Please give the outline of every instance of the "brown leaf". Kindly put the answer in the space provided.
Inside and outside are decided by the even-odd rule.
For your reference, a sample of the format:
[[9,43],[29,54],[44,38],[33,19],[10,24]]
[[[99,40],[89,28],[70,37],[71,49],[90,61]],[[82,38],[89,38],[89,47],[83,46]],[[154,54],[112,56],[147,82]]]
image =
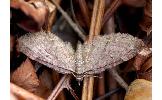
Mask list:
[[18,70],[15,70],[11,76],[11,81],[21,87],[31,92],[34,92],[39,85],[40,83],[37,76],[35,72],[35,69],[34,69],[32,64],[28,58],[20,65],[20,67],[16,69]]
[[44,2],[42,1],[35,0],[25,1],[18,0],[16,1],[11,1],[11,5],[10,3],[12,16],[13,21],[17,23],[17,25],[25,30],[30,32],[34,32],[39,31],[46,22],[46,20],[48,16],[48,9]]
[[152,57],[151,57],[142,65],[141,70],[137,71],[137,77],[140,79],[145,79],[151,81],[152,81]]
[[152,82],[142,79],[135,79],[137,80],[133,81],[129,87],[125,97],[124,100],[152,100],[152,92],[151,94],[152,88]]
[[47,88],[51,90],[54,88],[52,80],[52,78],[51,74],[48,74],[50,73],[46,70],[44,70],[40,76],[39,74],[39,80],[41,81],[42,85],[43,85]]
[[151,56],[152,51],[148,48],[143,48],[145,49],[141,50],[135,58],[134,62],[134,66],[136,70],[140,70],[142,66],[142,64],[144,64],[147,59]]

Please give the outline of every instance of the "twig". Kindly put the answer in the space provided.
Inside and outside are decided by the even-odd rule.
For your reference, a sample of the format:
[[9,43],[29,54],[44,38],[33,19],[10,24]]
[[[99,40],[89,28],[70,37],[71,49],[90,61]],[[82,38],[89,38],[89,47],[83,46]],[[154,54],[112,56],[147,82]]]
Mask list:
[[109,70],[110,73],[116,81],[127,91],[128,87],[128,85],[120,76],[116,70],[117,69],[112,68],[110,69]]
[[60,12],[67,21],[69,24],[74,30],[75,31],[76,31],[79,36],[84,40],[86,40],[86,38],[82,31],[81,31],[77,25],[78,24],[75,24],[66,12],[54,1],[56,0],[51,0],[52,2]]
[[94,77],[89,77],[88,92],[88,94],[87,92],[88,96],[87,100],[92,100],[93,96],[93,91],[94,93],[93,89],[94,81]]
[[118,88],[114,89],[104,95],[99,97],[96,99],[94,100],[102,100],[106,98],[119,91],[121,88]]
[[101,0],[98,6],[99,6],[98,9],[97,17],[96,20],[95,31],[94,35],[99,35],[101,30],[102,23],[104,14],[105,6],[105,0]]
[[102,23],[102,26],[104,26],[104,25],[111,17],[116,9],[122,4],[121,0],[114,0],[113,2],[105,13],[104,18],[102,19],[104,19]]
[[89,16],[90,14],[85,0],[77,0],[79,1],[79,5],[81,10],[81,12],[85,21],[88,28],[90,27],[90,17]]
[[12,83],[10,83],[10,90],[11,92],[19,97],[23,98],[25,100],[45,100],[42,98],[37,96],[32,93],[31,93],[24,89]]
[[88,90],[89,79],[90,78],[86,77],[84,79],[83,85],[82,96],[82,100],[87,100],[88,96],[87,93],[88,93],[87,89]]
[[101,78],[99,78],[98,83],[98,96],[101,96],[105,94],[105,75],[104,77],[105,72],[102,72],[99,77],[103,77]]
[[94,2],[94,6],[92,15],[90,28],[89,35],[88,42],[92,40],[93,40],[93,39],[95,32],[96,19],[98,11],[98,6],[100,1],[99,0],[95,0]]
[[[75,98],[77,99],[78,98],[75,93],[74,93],[72,88],[71,87],[69,81],[70,83],[71,76],[69,75],[64,75],[59,82],[51,94],[48,98],[48,100],[55,100],[56,98],[63,89],[65,88],[69,90],[71,90],[69,91],[73,93],[72,94],[74,97]],[[75,95],[74,96],[74,94],[75,94]]]
[[[58,72],[57,74],[57,72],[53,70],[52,73],[52,77],[54,85],[55,87],[57,85],[60,79],[60,76]],[[64,92],[65,91],[61,91],[58,97],[56,98],[59,100],[66,100],[66,98]]]

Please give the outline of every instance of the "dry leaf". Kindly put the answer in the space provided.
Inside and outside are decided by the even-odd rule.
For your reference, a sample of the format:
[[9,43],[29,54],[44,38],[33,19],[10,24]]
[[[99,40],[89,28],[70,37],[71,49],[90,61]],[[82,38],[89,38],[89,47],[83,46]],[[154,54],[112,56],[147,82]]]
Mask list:
[[137,71],[137,77],[140,79],[145,79],[151,81],[152,81],[152,57],[148,58],[146,62],[141,66],[141,70]]
[[18,1],[11,1],[10,7],[11,5],[11,11],[12,17],[11,19],[16,23],[17,23],[18,26],[29,32],[34,32],[39,31],[46,22],[47,21],[48,13],[48,8],[44,2],[43,1],[33,0],[26,1],[20,0],[16,0]]
[[28,58],[19,66],[21,67],[19,67],[15,70],[11,76],[11,81],[21,87],[31,92],[34,92],[39,85],[40,83],[36,74],[35,69],[34,69],[32,64]]
[[135,60],[133,64],[135,68],[137,71],[141,69],[142,65],[143,64],[144,64],[147,59],[151,56],[152,51],[148,48],[143,48],[145,49],[141,50],[135,58]]
[[52,90],[54,88],[52,80],[52,78],[51,74],[48,74],[50,73],[46,70],[44,70],[40,76],[39,74],[39,79],[42,85],[46,87],[47,89]]
[[135,79],[137,80],[133,81],[129,87],[124,99],[125,100],[152,100],[152,82],[142,79]]

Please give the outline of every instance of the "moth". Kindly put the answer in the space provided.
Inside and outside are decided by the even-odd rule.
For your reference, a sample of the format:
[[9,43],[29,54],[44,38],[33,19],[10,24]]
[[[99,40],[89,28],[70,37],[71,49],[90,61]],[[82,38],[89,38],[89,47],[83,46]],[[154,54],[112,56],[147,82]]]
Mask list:
[[77,78],[75,79],[81,80],[86,76],[97,74],[101,73],[107,69],[114,67],[134,57],[141,49],[144,45],[143,41],[139,39],[128,34],[123,34],[119,33],[94,37],[94,39],[90,42],[86,42],[82,44],[78,42],[76,51],[73,49],[70,43],[66,42],[64,42],[58,37],[54,34],[49,32],[50,33],[41,32],[37,32],[35,33],[29,33],[19,38],[18,43],[19,41],[19,50],[30,58],[55,70],[60,73],[65,74],[72,74]]

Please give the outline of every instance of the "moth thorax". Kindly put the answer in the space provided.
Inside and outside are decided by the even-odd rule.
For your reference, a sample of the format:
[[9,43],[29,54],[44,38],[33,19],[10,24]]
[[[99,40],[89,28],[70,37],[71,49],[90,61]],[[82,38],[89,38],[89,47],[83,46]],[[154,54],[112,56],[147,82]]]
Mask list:
[[85,76],[84,74],[73,74],[75,78],[76,78],[78,82],[81,82]]

